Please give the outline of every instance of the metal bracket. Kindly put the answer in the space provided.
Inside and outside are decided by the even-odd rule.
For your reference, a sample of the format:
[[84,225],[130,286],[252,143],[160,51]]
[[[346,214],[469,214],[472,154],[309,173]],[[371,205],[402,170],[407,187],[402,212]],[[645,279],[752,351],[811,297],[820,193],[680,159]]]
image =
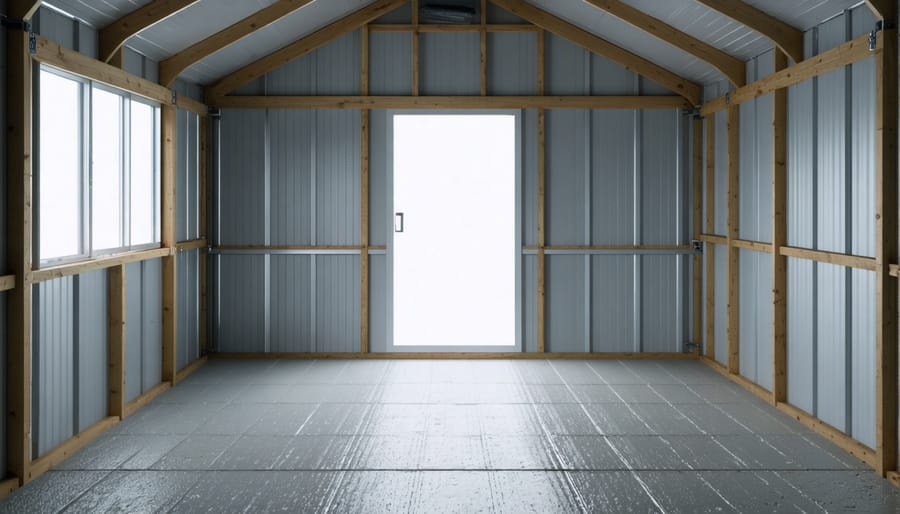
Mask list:
[[29,38],[29,51],[31,55],[35,55],[37,50],[36,36],[33,31],[33,27],[31,23],[25,20],[11,19],[4,15],[0,15],[0,24],[1,26],[10,30],[16,30],[26,32]]
[[880,20],[875,23],[875,27],[869,34],[868,43],[868,47],[869,51],[875,51],[877,46],[877,33],[886,30],[894,29],[896,25],[892,22],[884,20]]
[[683,344],[686,353],[690,353],[694,351],[696,349],[701,349],[703,344],[699,343],[691,342],[690,341]]
[[216,108],[208,108],[208,112],[207,114],[209,117],[218,118],[222,115],[220,109]]
[[177,91],[173,89],[171,92],[172,94],[172,105],[177,106]]
[[700,113],[700,107],[696,106],[691,108],[686,108],[682,110],[682,115],[687,116],[695,118],[702,118],[701,114]]
[[726,92],[725,95],[725,103],[726,105],[730,105],[731,101],[731,94],[730,92]]
[[692,240],[691,242],[692,250],[696,253],[702,254],[704,246],[702,241],[698,240]]

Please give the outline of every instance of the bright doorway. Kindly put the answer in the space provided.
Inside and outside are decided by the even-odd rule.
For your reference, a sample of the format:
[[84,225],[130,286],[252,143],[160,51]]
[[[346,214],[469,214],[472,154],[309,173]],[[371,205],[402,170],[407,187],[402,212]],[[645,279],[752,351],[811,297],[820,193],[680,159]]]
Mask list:
[[391,289],[392,333],[390,339],[393,351],[516,351],[521,349],[519,322],[520,274],[519,207],[519,113],[435,114],[414,113],[392,115],[392,162],[393,237],[388,251]]

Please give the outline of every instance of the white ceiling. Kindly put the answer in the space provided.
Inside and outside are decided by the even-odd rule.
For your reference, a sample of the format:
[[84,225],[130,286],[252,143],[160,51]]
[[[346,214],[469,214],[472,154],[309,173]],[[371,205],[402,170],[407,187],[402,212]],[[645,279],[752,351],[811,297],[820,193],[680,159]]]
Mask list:
[[[374,1],[370,0],[317,0],[275,23],[256,32],[185,70],[181,77],[191,82],[208,84]],[[593,33],[697,83],[706,84],[722,80],[722,75],[708,64],[649,35],[581,0],[528,0],[534,4]],[[128,41],[128,46],[154,60],[162,60],[270,4],[276,0],[203,0],[150,28]],[[757,33],[691,0],[621,0],[740,59],[746,61],[771,49],[772,43]],[[860,0],[742,0],[802,30],[806,30],[852,6],[860,4]],[[150,0],[45,0],[49,4],[95,27],[100,29]]]

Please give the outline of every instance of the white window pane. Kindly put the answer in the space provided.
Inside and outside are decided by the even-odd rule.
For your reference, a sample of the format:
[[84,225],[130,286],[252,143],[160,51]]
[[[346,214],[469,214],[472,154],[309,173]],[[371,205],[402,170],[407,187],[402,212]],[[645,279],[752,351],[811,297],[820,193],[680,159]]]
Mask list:
[[154,242],[155,198],[155,172],[154,145],[155,141],[154,118],[154,107],[138,102],[131,102],[131,136],[130,160],[131,168],[130,197],[131,245],[140,245]]
[[122,241],[122,175],[121,171],[122,159],[121,137],[122,129],[122,97],[94,87],[92,100],[92,247],[94,251],[122,247]]
[[81,254],[81,224],[80,203],[81,193],[80,168],[81,157],[80,146],[80,83],[46,71],[40,71],[40,122],[39,185],[40,205],[39,209],[40,259],[44,260]]

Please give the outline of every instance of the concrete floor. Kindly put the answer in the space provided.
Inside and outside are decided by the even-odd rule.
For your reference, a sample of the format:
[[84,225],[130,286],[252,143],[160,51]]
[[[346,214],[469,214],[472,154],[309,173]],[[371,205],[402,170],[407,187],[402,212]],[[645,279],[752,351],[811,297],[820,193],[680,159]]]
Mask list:
[[900,490],[881,479],[859,461],[696,361],[268,361],[212,361],[55,469],[0,502],[1,512],[242,512],[280,511],[397,512],[657,512],[900,512]]

